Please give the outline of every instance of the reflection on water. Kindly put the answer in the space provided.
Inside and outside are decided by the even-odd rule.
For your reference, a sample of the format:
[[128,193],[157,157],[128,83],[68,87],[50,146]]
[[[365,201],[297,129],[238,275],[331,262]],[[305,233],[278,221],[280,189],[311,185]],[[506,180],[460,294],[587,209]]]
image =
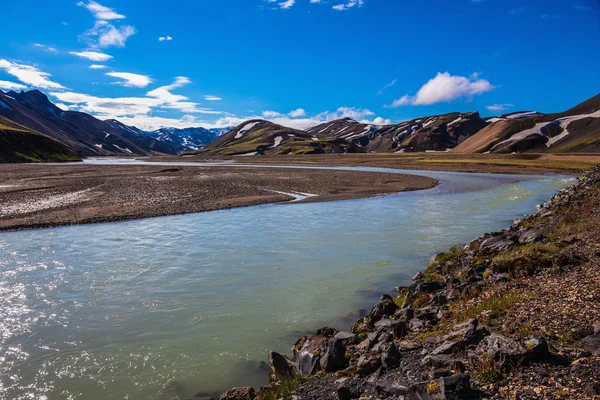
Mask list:
[[117,398],[140,399],[162,399],[185,398],[200,392],[210,395],[232,385],[260,385],[266,381],[265,359],[269,349],[287,352],[298,335],[326,324],[344,328],[359,315],[359,309],[369,307],[380,293],[407,282],[416,271],[422,269],[431,255],[455,244],[464,243],[483,232],[507,227],[512,219],[534,210],[536,205],[569,182],[563,177],[524,177],[422,172],[441,180],[442,186],[431,190],[368,199],[329,203],[273,205],[125,222],[0,234],[0,399],[61,398],[96,399]]

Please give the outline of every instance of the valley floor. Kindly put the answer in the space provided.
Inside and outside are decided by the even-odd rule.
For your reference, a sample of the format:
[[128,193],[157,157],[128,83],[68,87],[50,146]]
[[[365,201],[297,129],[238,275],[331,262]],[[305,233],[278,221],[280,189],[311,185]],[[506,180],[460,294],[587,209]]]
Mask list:
[[44,165],[6,164],[0,166],[0,231],[37,228],[86,223],[108,222],[206,211],[295,200],[289,193],[315,195],[298,201],[329,201],[361,198],[404,191],[426,189],[438,185],[434,179],[419,176],[369,172],[302,169],[290,169],[239,167],[169,167],[153,165],[109,165],[67,164]]
[[442,171],[523,174],[537,174],[550,172],[561,173],[579,173],[600,163],[600,155],[595,154],[473,154],[435,152],[431,153],[380,153],[358,154],[334,154],[291,156],[266,156],[244,157],[210,158],[198,156],[183,156],[151,157],[153,161],[187,162],[194,161],[211,161],[227,159],[242,163],[279,164],[283,165],[296,164],[329,165],[362,166],[403,169],[433,170]]

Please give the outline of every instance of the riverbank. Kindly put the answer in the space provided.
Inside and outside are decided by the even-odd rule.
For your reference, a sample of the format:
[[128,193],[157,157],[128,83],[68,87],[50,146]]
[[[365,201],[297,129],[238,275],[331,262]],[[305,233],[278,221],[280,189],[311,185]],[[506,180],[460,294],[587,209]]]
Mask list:
[[[269,356],[272,383],[258,392],[259,399],[350,399],[357,398],[384,399],[553,398],[599,398],[600,388],[600,167],[596,167],[539,208],[538,212],[502,231],[484,235],[465,246],[436,256],[427,270],[415,276],[413,285],[397,288],[397,296],[384,295],[366,316],[358,320],[348,333],[325,327],[313,335],[306,335],[295,343],[292,359],[272,351]],[[253,399],[254,391],[247,388],[223,394],[222,399]]]
[[140,165],[91,165],[87,164],[53,165],[42,167],[38,165],[9,164],[0,166],[0,231],[49,227],[77,224],[121,221],[160,216],[183,214],[289,201],[307,202],[345,200],[369,197],[406,191],[428,189],[437,186],[437,180],[421,176],[390,173],[305,169],[293,169],[238,167],[208,167]]
[[432,153],[390,153],[343,154],[308,155],[296,156],[266,156],[214,158],[199,156],[160,156],[147,158],[153,161],[184,162],[206,162],[227,160],[247,164],[303,165],[348,166],[362,166],[411,170],[423,170],[488,173],[536,175],[545,173],[578,174],[600,163],[600,155],[594,154],[464,154],[449,152],[434,152]]

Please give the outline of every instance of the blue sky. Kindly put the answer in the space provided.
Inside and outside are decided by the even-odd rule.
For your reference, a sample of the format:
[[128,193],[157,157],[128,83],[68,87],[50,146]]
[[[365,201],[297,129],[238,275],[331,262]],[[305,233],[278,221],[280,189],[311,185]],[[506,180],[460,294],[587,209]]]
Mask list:
[[165,126],[233,126],[248,118],[263,117],[290,126],[302,128],[343,116],[378,123],[398,122],[415,117],[455,111],[480,111],[484,116],[519,110],[562,111],[600,92],[600,3],[596,0],[546,0],[542,1],[476,0],[172,0],[168,1],[82,0],[30,1],[2,1],[0,35],[0,90],[38,88],[66,109],[85,111],[101,118],[116,118],[145,130]]

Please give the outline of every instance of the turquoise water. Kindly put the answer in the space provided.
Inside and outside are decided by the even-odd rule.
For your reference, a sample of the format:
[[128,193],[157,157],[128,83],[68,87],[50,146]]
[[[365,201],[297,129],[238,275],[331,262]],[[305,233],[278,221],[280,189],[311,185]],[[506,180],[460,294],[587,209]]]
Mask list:
[[0,234],[0,399],[165,399],[186,398],[200,392],[211,393],[237,385],[260,385],[267,382],[263,364],[270,349],[288,353],[297,336],[325,325],[347,329],[359,312],[395,286],[408,283],[415,272],[423,269],[432,255],[456,244],[462,244],[481,234],[509,226],[513,219],[535,210],[535,206],[569,183],[569,178],[557,176],[525,176],[414,172],[440,179],[441,185],[434,189],[359,200],[325,203],[267,205],[222,211],[122,222]]

